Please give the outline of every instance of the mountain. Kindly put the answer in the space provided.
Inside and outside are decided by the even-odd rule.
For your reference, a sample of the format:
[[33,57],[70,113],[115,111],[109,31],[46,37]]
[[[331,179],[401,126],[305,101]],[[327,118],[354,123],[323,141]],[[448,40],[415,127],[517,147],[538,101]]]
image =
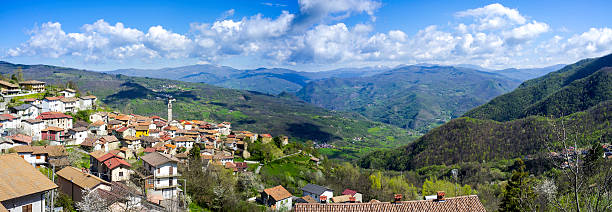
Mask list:
[[[509,93],[497,97],[489,102],[466,113],[464,116],[480,119],[490,119],[498,121],[507,121],[525,117],[529,115],[551,115],[558,116],[584,110],[589,107],[593,106],[599,102],[607,100],[611,98],[610,92],[609,71],[601,69],[605,67],[612,67],[612,54],[600,58],[588,59],[583,60],[571,65],[566,66],[558,71],[552,72],[542,77],[526,81],[520,85],[517,89]],[[597,72],[601,73],[593,75]]]
[[558,135],[563,133],[572,138],[576,138],[580,145],[588,145],[594,142],[609,142],[612,138],[612,127],[610,123],[612,116],[612,54],[600,58],[586,59],[539,78],[527,81],[511,92],[495,98],[486,104],[472,110],[463,117],[455,119],[432,130],[414,142],[402,148],[374,152],[358,161],[362,167],[393,169],[397,170],[416,169],[429,165],[498,160],[535,155],[547,151],[546,146],[557,142]]
[[339,147],[340,153],[331,156],[349,159],[373,150],[384,148],[392,148],[406,144],[415,139],[410,132],[400,128],[377,122],[371,121],[357,114],[331,111],[289,98],[273,96],[256,92],[222,88],[206,84],[142,77],[133,77],[116,74],[110,74],[67,68],[43,65],[25,65],[0,62],[0,74],[11,74],[19,68],[23,69],[24,78],[44,81],[51,85],[63,85],[70,81],[77,83],[81,93],[90,92],[99,97],[100,101],[107,106],[125,113],[166,116],[166,96],[172,96],[178,100],[173,105],[173,110],[176,119],[195,119],[219,122],[224,121],[230,121],[233,128],[277,135],[287,135],[293,139],[303,141],[310,140],[329,143]]
[[562,64],[558,64],[556,65],[540,68],[527,68],[523,69],[511,68],[500,70],[492,70],[488,72],[497,73],[506,76],[510,78],[517,79],[523,81],[524,81],[540,77],[545,75],[551,72],[556,71],[564,67],[566,65]]
[[111,74],[120,74],[128,76],[159,78],[184,81],[187,82],[199,82],[229,88],[254,91],[275,95],[284,92],[296,92],[310,81],[335,77],[342,78],[366,76],[370,76],[388,70],[388,68],[384,67],[348,68],[317,72],[300,72],[288,69],[276,68],[263,68],[248,70],[240,70],[225,66],[205,65],[193,65],[181,67],[156,69],[122,69],[105,72]]
[[511,91],[521,82],[496,74],[471,69],[446,66],[404,66],[399,68],[387,71],[376,75],[341,79],[335,78],[312,81],[295,94],[305,101],[332,110],[357,112],[371,119],[409,129],[415,129],[423,131],[459,116],[470,109],[486,102],[496,96]]

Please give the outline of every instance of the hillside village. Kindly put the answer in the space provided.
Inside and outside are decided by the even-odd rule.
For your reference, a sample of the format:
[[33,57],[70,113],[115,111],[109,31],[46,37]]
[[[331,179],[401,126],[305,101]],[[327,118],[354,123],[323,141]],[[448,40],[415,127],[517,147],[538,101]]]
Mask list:
[[[58,194],[69,198],[74,204],[94,210],[96,206],[106,208],[111,211],[182,211],[187,209],[186,181],[181,172],[196,151],[203,168],[217,166],[234,173],[251,172],[258,174],[265,161],[250,161],[249,145],[256,141],[263,144],[277,142],[281,147],[289,144],[288,137],[233,130],[230,122],[213,123],[199,120],[175,120],[172,116],[172,103],[176,100],[168,98],[168,117],[126,114],[102,109],[94,96],[81,96],[76,90],[67,88],[55,91],[57,95],[38,98],[22,98],[16,101],[11,98],[47,93],[44,82],[30,81],[19,86],[1,80],[4,106],[17,102],[21,104],[3,109],[4,113],[0,115],[0,144],[2,171],[0,177],[11,181],[1,185],[3,189],[18,191],[27,188],[28,192],[14,192],[2,196],[0,211],[10,210],[35,211],[50,210]],[[401,195],[395,195],[395,204],[373,200],[363,204],[362,194],[348,188],[341,192],[315,184],[308,184],[301,188],[302,194],[292,194],[281,185],[260,190],[250,201],[274,210],[315,211],[345,208],[352,210],[374,207],[383,207],[391,209],[396,207],[420,208],[437,201],[448,201],[442,208],[468,203],[485,210],[475,196],[467,196],[444,199],[443,191],[426,201],[402,201]],[[294,155],[304,155],[313,166],[318,166],[321,159],[301,150],[274,160]],[[37,194],[33,204],[31,198],[32,194]],[[100,198],[104,204],[95,204]]]

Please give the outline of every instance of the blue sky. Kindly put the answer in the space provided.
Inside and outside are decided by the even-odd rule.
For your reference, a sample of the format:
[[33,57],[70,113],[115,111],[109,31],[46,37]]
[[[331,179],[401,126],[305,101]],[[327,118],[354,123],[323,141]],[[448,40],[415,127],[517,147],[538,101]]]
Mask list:
[[610,25],[612,1],[448,1],[306,0],[292,1],[272,0],[260,1],[252,0],[234,1],[219,1],[4,1],[0,13],[0,24],[4,27],[0,36],[0,60],[29,64],[48,64],[96,70],[108,70],[122,68],[156,68],[197,64],[227,65],[238,68],[281,67],[309,71],[325,70],[342,67],[353,67],[423,63],[451,64],[473,64],[491,68],[524,67],[538,67],[560,63],[571,63],[583,58],[601,56],[612,52],[612,30]]

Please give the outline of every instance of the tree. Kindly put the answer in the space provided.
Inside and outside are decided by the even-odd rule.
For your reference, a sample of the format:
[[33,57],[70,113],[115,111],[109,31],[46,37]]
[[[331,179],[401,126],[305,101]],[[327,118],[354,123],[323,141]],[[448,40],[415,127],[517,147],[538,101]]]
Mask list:
[[503,194],[502,204],[499,211],[536,211],[533,201],[536,195],[532,186],[534,180],[529,177],[529,173],[525,170],[525,166],[524,162],[519,158],[514,165],[518,169],[513,171],[512,175],[507,185]]
[[17,67],[19,68],[16,71],[16,80],[19,82],[23,81],[23,72],[21,67]]
[[105,200],[100,196],[98,192],[87,190],[83,190],[83,198],[81,201],[76,203],[76,208],[81,211],[96,212],[105,212],[109,211],[108,206]]

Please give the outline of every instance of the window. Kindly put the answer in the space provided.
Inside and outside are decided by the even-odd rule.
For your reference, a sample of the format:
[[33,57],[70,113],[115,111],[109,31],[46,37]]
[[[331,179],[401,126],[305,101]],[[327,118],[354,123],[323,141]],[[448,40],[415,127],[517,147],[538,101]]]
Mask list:
[[123,176],[123,172],[119,172],[118,174],[121,178]]
[[158,175],[161,171],[161,168],[158,168],[157,171]]
[[169,186],[172,186],[173,184],[174,179],[171,177],[169,180]]
[[40,155],[36,155],[36,159],[41,159],[41,156]]
[[160,182],[160,179],[155,180],[157,181],[157,184],[160,184],[161,180]]
[[22,206],[22,212],[32,212],[32,204],[30,204]]

